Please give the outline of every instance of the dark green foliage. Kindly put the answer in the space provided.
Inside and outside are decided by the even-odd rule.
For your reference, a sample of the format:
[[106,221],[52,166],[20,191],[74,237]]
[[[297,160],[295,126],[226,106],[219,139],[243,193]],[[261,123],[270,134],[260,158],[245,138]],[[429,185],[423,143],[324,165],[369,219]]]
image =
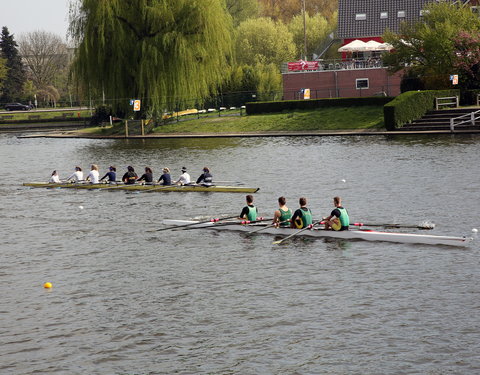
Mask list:
[[91,125],[99,125],[103,122],[108,121],[110,116],[112,115],[112,109],[110,106],[102,105],[98,107],[97,107],[94,114],[93,115],[90,122]]
[[446,97],[459,95],[459,90],[427,90],[425,91],[408,91],[398,96],[384,106],[384,120],[386,129],[391,131],[401,127],[405,124],[411,121],[422,117],[426,112],[435,108],[435,97]]
[[13,36],[9,32],[8,28],[4,26],[1,33],[0,40],[0,47],[1,53],[0,57],[6,58],[7,76],[3,83],[2,95],[0,101],[5,103],[6,102],[17,101],[22,96],[23,88],[26,79],[24,67],[20,56],[18,52],[18,46]]
[[279,101],[247,103],[246,106],[247,115],[297,110],[308,110],[320,108],[335,107],[364,106],[370,106],[375,105],[382,106],[393,99],[390,97],[364,97],[360,98],[342,98],[324,99],[302,100]]

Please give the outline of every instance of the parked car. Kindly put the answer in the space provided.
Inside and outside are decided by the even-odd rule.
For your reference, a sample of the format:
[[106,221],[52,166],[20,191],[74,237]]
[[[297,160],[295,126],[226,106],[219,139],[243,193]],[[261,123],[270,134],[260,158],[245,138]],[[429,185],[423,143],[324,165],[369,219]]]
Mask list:
[[20,103],[9,103],[4,106],[4,107],[6,111],[25,110],[29,110],[33,108],[29,105],[25,105]]

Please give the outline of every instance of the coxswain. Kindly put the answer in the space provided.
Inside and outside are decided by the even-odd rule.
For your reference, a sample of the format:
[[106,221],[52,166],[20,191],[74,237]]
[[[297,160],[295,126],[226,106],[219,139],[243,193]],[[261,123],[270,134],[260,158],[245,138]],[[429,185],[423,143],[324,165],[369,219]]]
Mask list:
[[86,180],[93,184],[98,184],[99,182],[99,174],[98,167],[96,164],[92,164],[91,167],[91,169],[87,177],[86,176]]
[[168,167],[164,167],[162,171],[163,172],[158,181],[159,184],[168,186],[172,184],[171,178],[170,171]]
[[249,221],[256,221],[258,213],[257,207],[253,206],[253,201],[254,199],[252,195],[247,195],[246,197],[246,201],[247,205],[243,208],[239,217],[240,219],[245,220],[245,219]]
[[59,176],[56,170],[54,170],[51,175],[51,177],[49,181],[49,183],[61,183],[61,182],[59,178]]
[[190,184],[191,180],[190,176],[187,172],[187,171],[186,167],[182,167],[182,173],[178,180],[175,183],[175,184],[180,185],[185,185]]
[[75,167],[75,171],[66,181],[75,182],[83,181],[83,172],[81,167],[77,166]]
[[300,229],[305,228],[313,223],[312,214],[310,209],[306,207],[307,203],[307,199],[304,197],[300,197],[299,202],[300,208],[295,211],[291,219],[291,228],[296,228]]
[[141,181],[145,181],[146,182],[144,183],[149,185],[153,183],[153,172],[151,168],[149,167],[145,167],[145,172],[141,177],[137,179],[137,182]]
[[127,172],[123,175],[122,180],[125,184],[135,184],[136,180],[138,179],[138,175],[136,174],[134,169],[132,166],[128,166],[127,168]]
[[349,230],[349,216],[347,211],[342,205],[341,198],[337,196],[333,198],[333,201],[335,208],[328,217],[322,219],[325,221],[325,229],[331,229],[337,231]]
[[212,176],[208,167],[204,167],[203,170],[203,172],[199,177],[196,182],[196,184],[201,184],[204,186],[212,186],[213,182],[213,176]]
[[116,181],[116,167],[112,166],[109,167],[109,172],[108,172],[99,180],[102,181],[105,179],[108,179],[108,182],[111,183],[115,183]]
[[290,227],[290,221],[292,217],[292,213],[290,209],[286,206],[286,197],[282,196],[278,198],[279,209],[274,212],[274,216],[273,223],[274,223],[276,227]]

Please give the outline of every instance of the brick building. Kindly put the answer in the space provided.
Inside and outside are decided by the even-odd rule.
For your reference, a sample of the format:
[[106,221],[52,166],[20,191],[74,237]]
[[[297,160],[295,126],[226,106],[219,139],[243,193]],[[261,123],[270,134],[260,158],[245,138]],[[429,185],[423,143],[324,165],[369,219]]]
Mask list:
[[[309,89],[311,98],[356,97],[378,95],[397,96],[400,92],[401,72],[389,76],[380,58],[381,52],[377,51],[364,51],[366,52],[339,53],[339,59],[327,61],[319,60],[313,69],[311,65],[306,69],[289,70],[286,66],[282,69],[284,93],[284,100],[304,98],[305,89]],[[425,4],[436,0],[339,0],[338,27],[336,34],[336,41],[340,40],[344,46],[355,40],[366,42],[371,40],[382,43],[382,36],[387,28],[393,31],[398,32],[401,22],[414,22],[420,20],[423,15]],[[480,11],[479,0],[462,1],[472,6],[472,11]]]

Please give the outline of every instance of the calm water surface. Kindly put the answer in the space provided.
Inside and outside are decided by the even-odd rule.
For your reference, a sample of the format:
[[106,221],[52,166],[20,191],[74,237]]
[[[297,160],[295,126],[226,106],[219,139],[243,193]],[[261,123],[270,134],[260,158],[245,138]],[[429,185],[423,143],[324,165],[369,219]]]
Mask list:
[[[199,230],[147,232],[160,227],[163,218],[206,218],[239,213],[245,201],[242,194],[202,193],[130,193],[118,191],[76,191],[64,189],[32,189],[20,186],[23,180],[46,180],[54,168],[64,177],[72,173],[74,165],[100,164],[101,172],[114,163],[121,173],[130,163],[139,171],[151,165],[157,177],[161,168],[168,165],[176,178],[184,164],[195,179],[206,164],[218,180],[239,181],[262,188],[255,196],[261,215],[272,216],[278,195],[286,195],[290,208],[296,208],[298,197],[305,195],[316,218],[330,214],[333,195],[341,195],[353,221],[418,223],[427,220],[437,223],[436,234],[471,235],[471,228],[480,228],[479,178],[480,166],[480,136],[434,137],[358,137],[120,141],[102,140],[19,139],[13,135],[0,135],[0,157],[4,173],[0,183],[0,340],[0,374],[370,374],[480,374],[480,334],[479,241],[464,249],[437,246],[299,239],[272,246],[273,237],[261,234],[250,237],[237,233],[217,233]],[[46,280],[54,284],[50,291],[41,287]]]

